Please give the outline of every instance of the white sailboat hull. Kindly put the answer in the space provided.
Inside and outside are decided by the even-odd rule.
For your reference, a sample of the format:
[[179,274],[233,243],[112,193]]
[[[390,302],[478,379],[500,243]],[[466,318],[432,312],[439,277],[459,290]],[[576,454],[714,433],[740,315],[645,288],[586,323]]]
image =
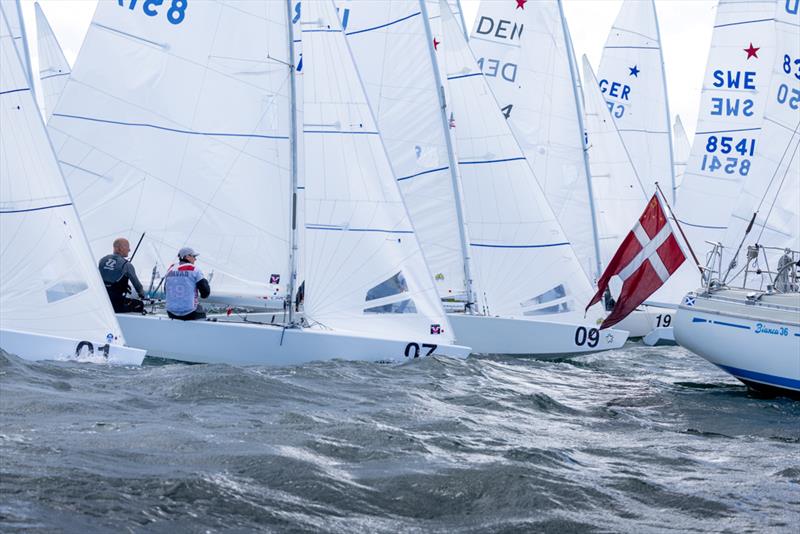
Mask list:
[[279,325],[253,324],[225,321],[180,321],[161,316],[121,315],[117,316],[127,341],[145,348],[149,356],[158,357],[194,363],[221,363],[237,365],[294,365],[315,361],[336,359],[376,361],[401,361],[434,355],[464,358],[471,352],[468,347],[444,344],[432,344],[418,340],[387,339],[351,332],[319,330],[312,328],[285,328]]
[[800,295],[794,294],[764,296],[756,303],[747,303],[745,290],[723,290],[709,295],[689,293],[684,299],[676,315],[674,328],[676,341],[682,346],[694,352],[755,389],[776,390],[793,395],[800,395]]
[[518,355],[546,359],[562,358],[568,356],[603,351],[622,347],[628,338],[628,332],[616,329],[598,330],[589,326],[519,318],[478,316],[461,314],[448,314],[448,318],[454,330],[457,343],[471,347],[474,354],[486,354]]
[[141,365],[145,355],[145,350],[112,344],[106,345],[105,341],[94,340],[90,341],[25,332],[15,330],[3,329],[0,333],[0,348],[8,353],[14,354],[25,360],[31,361],[52,360],[66,360],[90,363],[105,363],[115,365]]
[[614,326],[618,329],[628,331],[630,339],[641,339],[644,344],[651,346],[672,345],[676,344],[672,330],[672,321],[675,315],[675,309],[646,306],[642,306]]

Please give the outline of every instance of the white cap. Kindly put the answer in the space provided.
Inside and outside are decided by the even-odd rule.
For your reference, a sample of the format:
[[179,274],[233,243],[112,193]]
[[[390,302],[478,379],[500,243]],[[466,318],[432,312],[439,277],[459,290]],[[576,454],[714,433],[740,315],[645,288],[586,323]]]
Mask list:
[[187,256],[191,256],[189,255],[196,257],[200,255],[192,248],[190,247],[182,247],[178,252],[178,258],[183,259]]

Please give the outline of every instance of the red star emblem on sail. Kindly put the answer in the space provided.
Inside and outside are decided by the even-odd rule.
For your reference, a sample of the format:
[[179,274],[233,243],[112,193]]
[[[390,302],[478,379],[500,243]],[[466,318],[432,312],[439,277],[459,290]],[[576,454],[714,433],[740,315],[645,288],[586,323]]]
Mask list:
[[752,43],[753,42],[750,42],[749,47],[745,49],[743,49],[747,54],[747,58],[745,59],[749,60],[752,57],[758,58],[757,52],[760,50],[760,47],[754,47]]
[[442,42],[438,41],[434,36],[433,43],[433,45],[435,50],[438,50],[438,45]]
[[527,1],[528,0],[516,0],[516,4],[517,4],[515,9],[523,9],[524,11],[524,6]]

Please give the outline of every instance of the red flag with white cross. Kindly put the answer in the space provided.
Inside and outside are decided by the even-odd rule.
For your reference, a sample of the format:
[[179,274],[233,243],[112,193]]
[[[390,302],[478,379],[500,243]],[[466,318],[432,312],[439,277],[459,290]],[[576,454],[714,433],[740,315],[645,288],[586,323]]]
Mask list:
[[622,279],[623,285],[613,310],[600,327],[607,328],[620,322],[666,282],[669,277],[679,268],[686,258],[678,242],[656,192],[651,199],[633,229],[626,237],[598,281],[598,290],[586,309],[599,302],[606,290],[612,277],[617,276]]

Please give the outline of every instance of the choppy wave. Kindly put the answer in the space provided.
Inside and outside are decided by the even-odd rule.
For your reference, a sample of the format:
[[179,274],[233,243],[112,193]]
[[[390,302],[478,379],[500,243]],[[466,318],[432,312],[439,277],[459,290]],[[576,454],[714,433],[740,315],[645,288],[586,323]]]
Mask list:
[[354,532],[697,531],[755,530],[794,531],[800,517],[800,401],[752,398],[739,383],[679,348],[648,348],[632,345],[622,350],[556,362],[506,358],[454,360],[426,359],[399,366],[337,361],[285,368],[169,365],[122,368],[61,362],[29,363],[0,352],[0,529],[7,531],[114,531],[237,530]]

